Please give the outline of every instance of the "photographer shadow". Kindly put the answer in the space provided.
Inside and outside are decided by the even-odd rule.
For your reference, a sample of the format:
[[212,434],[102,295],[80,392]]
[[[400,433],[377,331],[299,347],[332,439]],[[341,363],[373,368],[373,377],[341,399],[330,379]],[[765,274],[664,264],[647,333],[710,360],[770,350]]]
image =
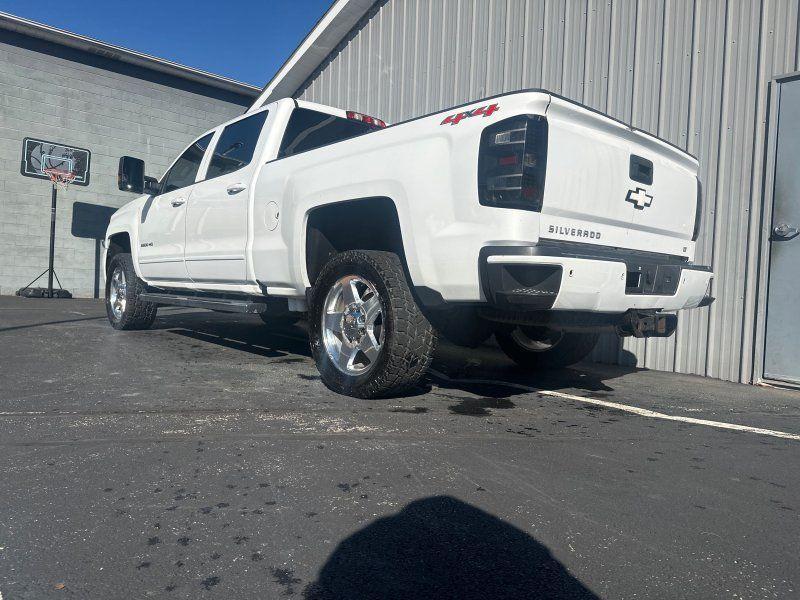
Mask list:
[[341,542],[323,566],[316,581],[308,585],[304,591],[305,600],[430,599],[572,599],[594,599],[599,598],[571,574],[544,546],[522,530],[478,508],[449,496],[434,496],[412,502],[395,515],[377,520]]

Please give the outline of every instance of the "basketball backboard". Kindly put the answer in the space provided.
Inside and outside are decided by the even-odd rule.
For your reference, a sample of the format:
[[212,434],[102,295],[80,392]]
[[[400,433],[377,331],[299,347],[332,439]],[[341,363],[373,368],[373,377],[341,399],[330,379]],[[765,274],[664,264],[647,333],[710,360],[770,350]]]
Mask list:
[[44,171],[48,169],[57,169],[75,173],[75,177],[72,181],[73,185],[85,186],[89,185],[91,154],[89,150],[32,138],[24,138],[23,143],[23,153],[21,167],[21,175],[50,180],[50,175]]

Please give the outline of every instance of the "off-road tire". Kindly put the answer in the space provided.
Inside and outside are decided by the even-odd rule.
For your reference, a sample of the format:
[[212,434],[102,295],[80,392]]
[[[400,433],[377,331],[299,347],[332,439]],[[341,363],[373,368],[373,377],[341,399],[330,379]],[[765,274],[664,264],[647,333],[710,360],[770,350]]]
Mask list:
[[[112,257],[106,274],[105,297],[105,302],[108,319],[112,326],[118,330],[139,330],[149,328],[155,320],[157,312],[157,304],[140,300],[139,295],[145,291],[146,287],[145,283],[137,277],[134,267],[132,258],[129,253],[119,253]],[[113,273],[117,267],[121,268],[125,274],[126,284],[126,306],[120,318],[116,318],[111,307],[109,290]]]
[[[437,342],[436,332],[415,302],[401,261],[396,254],[382,251],[351,250],[333,256],[319,274],[312,289],[309,322],[311,350],[324,383],[335,392],[359,398],[378,398],[395,396],[416,385],[429,368]],[[324,346],[322,321],[325,299],[330,289],[339,279],[352,274],[367,280],[374,286],[380,299],[384,322],[383,345],[375,363],[366,373],[358,375],[346,375],[334,365]]]
[[500,327],[495,331],[496,341],[505,354],[520,366],[529,370],[557,369],[562,368],[578,363],[591,353],[597,343],[599,337],[598,333],[565,332],[559,341],[548,350],[533,351],[519,344],[513,336],[514,326]]

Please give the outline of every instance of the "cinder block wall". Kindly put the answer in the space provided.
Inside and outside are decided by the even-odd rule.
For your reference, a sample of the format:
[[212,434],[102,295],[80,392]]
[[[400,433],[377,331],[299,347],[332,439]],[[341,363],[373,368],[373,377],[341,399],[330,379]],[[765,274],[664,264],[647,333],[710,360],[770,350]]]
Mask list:
[[11,295],[47,267],[49,238],[50,182],[21,176],[22,138],[33,137],[89,149],[92,153],[90,186],[60,191],[57,218],[55,268],[64,288],[81,297],[103,296],[101,267],[97,263],[98,242],[72,235],[74,219],[81,219],[81,205],[74,211],[75,202],[117,208],[135,197],[115,189],[118,158],[127,154],[146,160],[148,174],[160,177],[168,165],[191,140],[204,131],[243,112],[253,97],[231,93],[0,29],[0,294]]

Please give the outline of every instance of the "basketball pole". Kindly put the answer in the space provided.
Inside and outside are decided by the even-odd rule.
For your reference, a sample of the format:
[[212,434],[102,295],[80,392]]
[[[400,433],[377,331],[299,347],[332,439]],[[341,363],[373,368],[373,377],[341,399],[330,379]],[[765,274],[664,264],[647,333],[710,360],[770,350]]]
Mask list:
[[57,186],[55,182],[52,183],[51,202],[50,235],[49,246],[48,286],[47,291],[47,298],[53,298],[53,287],[54,265],[55,242],[56,224],[57,192]]

